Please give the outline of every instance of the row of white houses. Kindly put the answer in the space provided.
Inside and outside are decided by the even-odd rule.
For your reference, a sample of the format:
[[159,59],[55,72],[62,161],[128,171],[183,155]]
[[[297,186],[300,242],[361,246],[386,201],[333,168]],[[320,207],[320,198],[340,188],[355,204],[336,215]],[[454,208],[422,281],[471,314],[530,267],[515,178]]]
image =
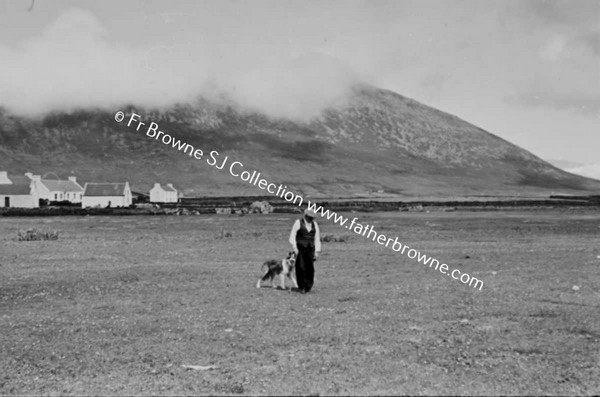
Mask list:
[[[84,208],[91,207],[129,207],[132,203],[133,196],[128,182],[120,183],[86,183],[82,187],[77,181],[76,177],[70,176],[67,180],[53,179],[45,179],[38,175],[27,173],[23,176],[9,176],[6,171],[0,171],[0,207],[33,208],[39,207],[40,200],[57,201],[66,201],[80,205]],[[158,203],[178,202],[178,193],[171,183],[163,187],[157,182],[150,191],[150,201]]]

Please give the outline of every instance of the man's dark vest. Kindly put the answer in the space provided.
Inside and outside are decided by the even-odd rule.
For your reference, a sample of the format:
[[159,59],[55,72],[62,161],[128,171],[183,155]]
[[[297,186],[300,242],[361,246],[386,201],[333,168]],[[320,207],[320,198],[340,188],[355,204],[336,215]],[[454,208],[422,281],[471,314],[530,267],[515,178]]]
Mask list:
[[316,227],[316,223],[314,220],[312,226],[310,233],[306,228],[304,221],[304,219],[300,219],[300,227],[296,235],[296,243],[298,247],[305,249],[313,249],[315,248],[314,244],[314,240]]

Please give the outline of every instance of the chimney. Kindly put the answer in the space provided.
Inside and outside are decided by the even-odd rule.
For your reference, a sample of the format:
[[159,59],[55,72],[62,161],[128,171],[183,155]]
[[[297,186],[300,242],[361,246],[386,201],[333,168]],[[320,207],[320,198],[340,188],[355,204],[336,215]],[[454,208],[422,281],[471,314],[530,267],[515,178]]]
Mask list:
[[173,185],[170,183],[168,183],[167,186],[173,189],[175,189]]
[[69,175],[68,180],[74,183],[77,183],[76,176],[70,176]]
[[0,171],[0,184],[12,184],[12,182],[8,177],[7,171]]
[[155,183],[154,186],[154,188],[160,188],[160,183]]
[[28,173],[23,174],[33,181],[38,182],[42,181],[41,180],[41,176],[39,175],[34,175],[30,172],[26,172]]

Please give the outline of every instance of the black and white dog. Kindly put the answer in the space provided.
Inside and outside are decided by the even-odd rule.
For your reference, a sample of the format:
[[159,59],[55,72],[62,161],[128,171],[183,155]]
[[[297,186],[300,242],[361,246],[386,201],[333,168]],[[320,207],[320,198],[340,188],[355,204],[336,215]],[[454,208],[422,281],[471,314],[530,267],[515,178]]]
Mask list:
[[293,252],[289,252],[288,257],[282,260],[269,260],[264,262],[261,268],[261,272],[262,276],[258,279],[256,286],[257,288],[261,288],[261,281],[270,280],[272,288],[273,286],[273,280],[278,274],[281,279],[281,287],[285,290],[285,276],[289,277],[293,283],[295,288],[299,288],[298,287],[295,275],[295,268],[296,254]]

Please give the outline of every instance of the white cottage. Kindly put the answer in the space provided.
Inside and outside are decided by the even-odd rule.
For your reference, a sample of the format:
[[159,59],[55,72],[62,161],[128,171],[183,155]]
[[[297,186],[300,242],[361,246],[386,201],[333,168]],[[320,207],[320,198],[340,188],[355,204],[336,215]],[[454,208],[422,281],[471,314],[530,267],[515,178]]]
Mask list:
[[81,203],[84,189],[77,181],[75,176],[68,177],[68,180],[57,180],[43,179],[38,175],[33,175],[29,173],[24,174],[36,183],[39,194],[41,199],[45,199],[49,201],[68,201],[72,203]]
[[39,208],[39,195],[35,185],[32,180],[29,184],[0,184],[0,207],[7,208],[11,207],[14,208]]
[[91,207],[127,207],[132,205],[132,194],[130,189],[129,182],[123,183],[86,183],[84,189],[82,201],[82,208]]
[[159,183],[155,183],[154,187],[150,191],[150,202],[157,203],[176,203],[178,200],[178,193],[176,189],[170,183],[163,187]]

